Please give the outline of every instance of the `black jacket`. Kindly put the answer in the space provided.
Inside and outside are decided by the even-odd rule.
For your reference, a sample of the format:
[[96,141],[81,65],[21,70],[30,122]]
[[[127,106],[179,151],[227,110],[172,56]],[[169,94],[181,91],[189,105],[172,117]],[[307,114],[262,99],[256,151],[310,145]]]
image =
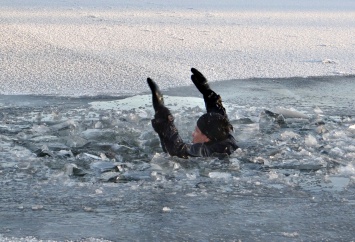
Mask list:
[[[172,156],[177,156],[182,158],[195,157],[206,157],[224,155],[229,155],[238,148],[236,141],[230,133],[227,139],[219,141],[211,141],[204,143],[187,144],[182,140],[174,123],[174,119],[168,108],[164,107],[164,108],[156,113],[155,117],[152,121],[152,125],[154,129],[158,134],[160,139],[163,150],[168,153]],[[215,112],[227,117],[226,111],[222,104],[222,101],[219,95],[212,91],[209,96],[204,96],[205,105],[207,110],[207,113],[211,112]]]

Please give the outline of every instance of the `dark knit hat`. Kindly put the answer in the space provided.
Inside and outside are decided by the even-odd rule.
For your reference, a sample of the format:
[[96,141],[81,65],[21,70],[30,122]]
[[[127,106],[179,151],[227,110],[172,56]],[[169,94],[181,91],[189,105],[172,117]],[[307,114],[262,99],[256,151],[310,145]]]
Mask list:
[[228,119],[224,116],[220,114],[216,113],[206,113],[199,118],[197,122],[197,125],[201,132],[207,136],[210,140],[214,141],[218,141],[226,139],[231,131],[233,130],[233,128]]

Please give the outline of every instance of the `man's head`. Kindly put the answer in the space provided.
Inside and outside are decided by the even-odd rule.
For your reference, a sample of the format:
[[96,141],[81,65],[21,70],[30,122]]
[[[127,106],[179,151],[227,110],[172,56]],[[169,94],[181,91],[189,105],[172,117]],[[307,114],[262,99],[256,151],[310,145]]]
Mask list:
[[202,143],[210,141],[218,141],[223,140],[227,138],[229,134],[233,129],[232,125],[230,124],[228,119],[222,115],[217,113],[208,113],[203,115],[198,119],[197,124],[197,125],[194,132],[193,133],[193,143]]
[[192,134],[193,140],[191,141],[195,144],[196,143],[202,143],[209,142],[210,140],[206,135],[202,133],[200,129],[196,125],[194,132]]

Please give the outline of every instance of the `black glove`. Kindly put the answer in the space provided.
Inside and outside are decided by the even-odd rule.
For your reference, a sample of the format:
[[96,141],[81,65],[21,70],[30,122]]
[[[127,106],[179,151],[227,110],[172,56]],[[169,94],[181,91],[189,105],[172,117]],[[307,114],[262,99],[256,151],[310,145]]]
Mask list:
[[158,123],[169,121],[173,121],[173,117],[171,114],[170,110],[166,107],[165,108],[163,96],[158,86],[151,78],[147,78],[147,81],[152,93],[152,101],[155,112],[155,122]]
[[206,109],[208,113],[213,112],[219,113],[225,117],[226,113],[224,107],[223,108],[221,97],[213,91],[210,87],[206,78],[196,69],[195,68],[191,68],[191,72],[194,74],[191,77],[191,79],[197,88],[203,95],[205,103]]
[[152,93],[152,101],[154,109],[156,112],[165,107],[164,105],[164,101],[163,96],[158,86],[151,78],[147,78],[147,81]]
[[198,90],[205,96],[209,96],[211,94],[212,90],[211,90],[207,80],[203,75],[203,74],[198,71],[197,69],[193,68],[191,68],[191,73],[192,71],[193,75],[191,75],[191,79],[195,85]]

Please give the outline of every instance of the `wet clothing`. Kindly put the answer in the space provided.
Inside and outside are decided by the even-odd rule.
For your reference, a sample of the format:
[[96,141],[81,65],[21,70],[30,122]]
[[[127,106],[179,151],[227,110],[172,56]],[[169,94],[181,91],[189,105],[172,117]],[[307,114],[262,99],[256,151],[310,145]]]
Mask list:
[[[156,112],[155,117],[152,121],[152,125],[154,129],[158,134],[160,139],[163,150],[173,156],[177,156],[182,158],[195,157],[208,157],[223,154],[229,155],[238,148],[236,141],[233,136],[229,133],[221,140],[214,140],[204,143],[187,144],[182,140],[174,123],[174,119],[168,108],[162,107]],[[217,113],[223,116],[228,120],[228,118],[220,96],[211,90],[210,92],[204,95],[205,105],[208,113]]]

